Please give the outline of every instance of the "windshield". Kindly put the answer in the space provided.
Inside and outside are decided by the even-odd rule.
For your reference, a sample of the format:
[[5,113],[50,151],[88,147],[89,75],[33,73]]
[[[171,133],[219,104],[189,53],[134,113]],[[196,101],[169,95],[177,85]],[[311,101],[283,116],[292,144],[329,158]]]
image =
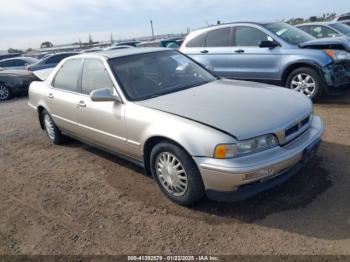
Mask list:
[[337,30],[343,34],[347,36],[350,36],[350,26],[343,24],[339,23],[335,23],[335,24],[328,25],[331,27]]
[[301,30],[295,27],[285,23],[281,22],[277,23],[273,23],[263,25],[269,30],[277,35],[284,40],[290,44],[297,45],[312,40],[316,39],[315,38]]
[[143,100],[158,96],[175,92],[217,80],[217,78],[187,57],[176,51],[162,51],[158,52],[147,53],[111,59],[109,63],[116,78],[119,82],[125,94],[130,101],[136,101]]

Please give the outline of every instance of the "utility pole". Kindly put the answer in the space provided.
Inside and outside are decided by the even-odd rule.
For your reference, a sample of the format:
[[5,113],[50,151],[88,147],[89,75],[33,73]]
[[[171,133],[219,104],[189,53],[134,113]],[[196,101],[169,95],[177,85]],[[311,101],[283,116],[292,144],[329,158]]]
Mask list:
[[150,21],[152,33],[152,40],[155,40],[154,33],[153,22],[151,19]]

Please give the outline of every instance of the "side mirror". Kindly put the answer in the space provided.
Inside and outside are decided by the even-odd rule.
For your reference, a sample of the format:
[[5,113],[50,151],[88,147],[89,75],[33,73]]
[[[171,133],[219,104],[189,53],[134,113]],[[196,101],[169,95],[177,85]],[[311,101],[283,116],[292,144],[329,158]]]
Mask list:
[[274,48],[280,45],[278,43],[274,41],[270,41],[266,40],[267,41],[261,41],[259,45],[260,48]]
[[114,95],[109,88],[105,88],[101,89],[95,90],[91,92],[90,97],[93,102],[102,102],[115,101],[121,103],[122,101],[119,96]]

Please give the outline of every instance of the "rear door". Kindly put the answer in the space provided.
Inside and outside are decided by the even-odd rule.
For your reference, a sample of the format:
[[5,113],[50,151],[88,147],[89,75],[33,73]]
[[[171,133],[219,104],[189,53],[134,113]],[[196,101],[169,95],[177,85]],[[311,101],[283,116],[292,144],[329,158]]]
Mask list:
[[125,154],[129,153],[126,140],[125,121],[124,117],[125,105],[122,103],[114,101],[102,102],[93,102],[90,98],[91,92],[98,89],[109,88],[112,92],[116,94],[116,91],[111,76],[106,68],[107,66],[104,61],[96,58],[89,58],[84,61],[81,84],[82,84],[82,94],[79,102],[78,115],[78,121],[80,125],[80,136],[92,143],[102,146],[105,148]]
[[232,58],[233,54],[232,52],[233,46],[232,48],[233,43],[232,39],[232,27],[225,27],[210,31],[207,33],[205,41],[205,46],[201,52],[206,64],[206,67],[217,74],[223,77],[231,77],[232,71]]
[[281,52],[280,47],[270,48],[260,48],[259,46],[261,41],[274,41],[274,39],[270,36],[258,28],[251,26],[236,26],[233,31],[234,33],[234,43],[232,65],[232,78],[258,80],[279,80],[279,74],[281,63]]
[[51,83],[52,87],[48,91],[46,100],[47,99],[49,107],[49,112],[53,118],[54,121],[59,128],[74,134],[78,133],[79,129],[77,121],[77,114],[78,104],[80,100],[81,95],[80,90],[80,78],[82,66],[82,59],[72,59],[66,61],[59,70]]

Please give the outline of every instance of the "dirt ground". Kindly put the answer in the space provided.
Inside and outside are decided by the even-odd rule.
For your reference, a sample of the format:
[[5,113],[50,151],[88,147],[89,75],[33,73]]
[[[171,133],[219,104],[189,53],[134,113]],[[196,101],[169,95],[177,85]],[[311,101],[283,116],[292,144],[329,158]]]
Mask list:
[[334,97],[330,97],[315,106],[315,112],[323,117],[326,128],[323,143],[316,158],[299,174],[283,185],[244,202],[225,204],[204,200],[195,207],[186,208],[175,205],[165,198],[150,177],[146,176],[143,171],[120,159],[76,141],[70,141],[64,146],[52,146],[38,124],[36,117],[27,105],[27,98],[19,98],[0,104],[0,254],[63,254],[67,255],[130,254],[172,254],[176,255],[195,254],[225,255],[224,254],[350,254],[350,92]]

